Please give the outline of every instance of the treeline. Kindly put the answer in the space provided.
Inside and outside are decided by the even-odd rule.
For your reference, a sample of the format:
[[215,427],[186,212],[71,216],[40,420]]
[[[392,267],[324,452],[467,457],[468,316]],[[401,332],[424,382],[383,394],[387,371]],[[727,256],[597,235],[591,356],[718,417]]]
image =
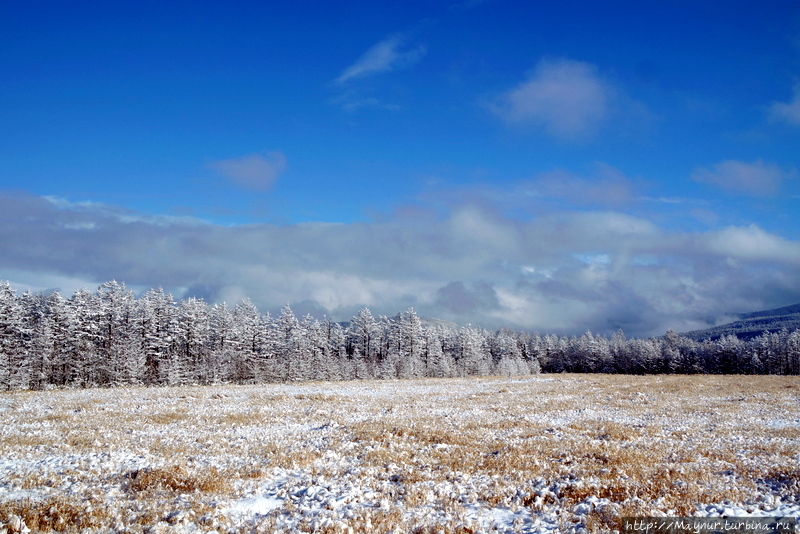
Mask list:
[[368,309],[361,310],[347,325],[306,316],[298,319],[287,304],[276,318],[259,312],[248,299],[232,307],[192,298],[177,301],[160,289],[151,289],[139,297],[116,281],[104,283],[94,293],[81,289],[67,299],[58,293],[16,293],[7,282],[0,281],[0,389],[44,389],[50,387],[89,387],[127,385],[165,385],[282,382],[288,381],[504,375],[520,375],[543,372],[800,374],[800,330],[763,335],[748,342],[729,335],[714,341],[696,341],[670,332],[659,338],[627,339],[621,331],[609,339],[588,333],[578,337],[532,334],[502,329],[494,332],[470,326],[458,327],[422,321],[412,308],[394,317],[373,317]]

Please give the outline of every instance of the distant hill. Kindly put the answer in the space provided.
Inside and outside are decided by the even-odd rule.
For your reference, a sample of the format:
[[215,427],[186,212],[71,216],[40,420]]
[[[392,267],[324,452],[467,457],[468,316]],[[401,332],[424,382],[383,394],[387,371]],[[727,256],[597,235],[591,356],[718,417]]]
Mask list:
[[741,316],[741,320],[769,317],[776,317],[800,314],[800,304],[797,304],[771,310],[762,311],[746,314]]
[[739,320],[707,329],[688,332],[683,335],[696,340],[717,339],[725,335],[734,334],[741,339],[751,339],[759,336],[766,332],[777,332],[784,328],[791,330],[800,329],[800,303],[780,308],[744,314],[741,314]]

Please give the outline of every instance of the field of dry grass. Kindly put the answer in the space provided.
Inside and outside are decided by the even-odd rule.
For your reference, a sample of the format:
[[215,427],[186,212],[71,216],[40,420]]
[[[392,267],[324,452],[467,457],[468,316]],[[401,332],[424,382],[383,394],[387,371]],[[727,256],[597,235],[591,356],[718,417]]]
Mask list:
[[793,513],[800,511],[800,377],[543,375],[520,378],[485,378],[169,388],[133,388],[1,393],[0,403],[0,531],[67,532],[307,532],[334,533],[609,532],[617,529],[620,516]]

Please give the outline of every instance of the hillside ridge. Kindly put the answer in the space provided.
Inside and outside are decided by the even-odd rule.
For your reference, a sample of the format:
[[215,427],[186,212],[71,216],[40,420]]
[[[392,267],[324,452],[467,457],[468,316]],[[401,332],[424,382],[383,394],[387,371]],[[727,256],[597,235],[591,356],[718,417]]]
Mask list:
[[792,330],[800,328],[800,303],[768,310],[739,314],[739,320],[706,329],[691,331],[683,335],[696,340],[710,339],[714,340],[727,335],[735,335],[739,338],[747,340],[760,336],[765,332],[773,333],[785,329]]

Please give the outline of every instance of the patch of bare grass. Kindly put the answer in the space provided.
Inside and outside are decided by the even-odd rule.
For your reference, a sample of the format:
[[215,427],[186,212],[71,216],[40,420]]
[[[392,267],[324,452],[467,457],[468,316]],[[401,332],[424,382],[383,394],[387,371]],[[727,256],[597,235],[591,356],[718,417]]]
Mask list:
[[82,532],[86,529],[95,529],[112,526],[113,520],[102,507],[92,506],[91,502],[77,503],[72,499],[61,497],[53,497],[46,499],[23,499],[0,502],[0,520],[12,533],[16,530],[15,526],[19,524],[19,531],[23,530],[21,525],[33,532],[56,532],[69,534]]
[[191,473],[184,467],[180,465],[172,465],[167,467],[155,468],[148,468],[131,472],[124,477],[129,481],[125,486],[127,490],[136,493],[163,490],[181,493],[193,493],[197,492],[210,493],[223,493],[229,491],[230,486],[216,468],[211,468],[201,473]]

